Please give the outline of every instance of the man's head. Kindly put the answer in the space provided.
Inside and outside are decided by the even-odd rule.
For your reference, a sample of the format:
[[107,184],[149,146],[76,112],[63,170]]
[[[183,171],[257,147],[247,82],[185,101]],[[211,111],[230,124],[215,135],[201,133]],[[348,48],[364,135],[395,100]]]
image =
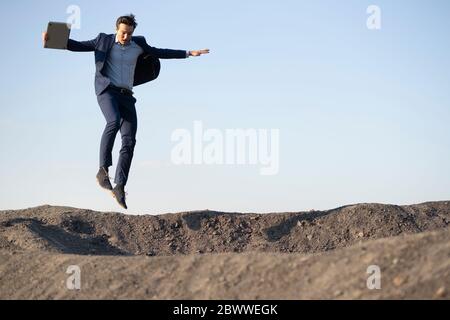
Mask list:
[[118,41],[123,45],[129,42],[136,27],[137,27],[137,23],[134,14],[129,14],[131,15],[123,16],[119,17],[116,22],[116,29]]

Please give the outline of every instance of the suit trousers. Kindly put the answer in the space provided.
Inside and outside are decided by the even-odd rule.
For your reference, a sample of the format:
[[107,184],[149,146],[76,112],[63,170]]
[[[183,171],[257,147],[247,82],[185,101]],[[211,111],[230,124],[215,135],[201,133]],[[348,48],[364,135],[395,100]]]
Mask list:
[[136,100],[133,96],[123,94],[113,89],[108,88],[101,94],[97,96],[98,103],[106,121],[106,125],[101,138],[100,149],[100,167],[109,168],[112,164],[112,152],[116,135],[120,129],[122,142],[114,180],[115,183],[125,185],[127,182],[133,156],[134,148],[136,144],[137,118],[135,106]]

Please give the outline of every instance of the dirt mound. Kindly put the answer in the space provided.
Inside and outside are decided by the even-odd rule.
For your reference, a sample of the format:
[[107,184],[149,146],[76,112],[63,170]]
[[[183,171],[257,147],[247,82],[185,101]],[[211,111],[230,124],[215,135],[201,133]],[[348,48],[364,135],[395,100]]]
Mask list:
[[[174,213],[155,216],[149,215],[133,216],[116,213],[104,213],[68,207],[43,206],[21,210],[0,211],[0,299],[112,299],[248,299],[401,298],[450,299],[450,201],[403,206],[375,204],[356,204],[325,211],[262,214],[201,211]],[[73,264],[81,269],[81,290],[69,290],[66,285],[68,275],[65,270]],[[369,290],[367,283],[369,266],[380,268],[381,276],[381,289]]]
[[187,254],[246,252],[315,253],[346,247],[369,240],[427,231],[447,227],[450,222],[450,201],[404,206],[373,204],[360,204],[346,206],[326,211],[316,211],[292,213],[255,214],[229,213],[210,211],[196,211],[154,216],[150,215],[134,216],[115,213],[104,213],[67,207],[42,206],[23,210],[7,211],[0,211],[0,248],[11,250],[41,250],[64,253],[87,255],[147,255],[151,256]]
[[[370,241],[350,247],[317,254],[247,253],[232,253],[149,257],[141,256],[118,257],[114,256],[88,256],[48,253],[44,251],[15,252],[0,250],[0,299],[381,299],[450,299],[450,228],[437,231]],[[68,290],[66,286],[68,275],[65,270],[72,265],[80,266],[80,290]],[[367,282],[369,277],[368,268],[374,265],[379,267],[381,278],[379,289],[368,289]]]

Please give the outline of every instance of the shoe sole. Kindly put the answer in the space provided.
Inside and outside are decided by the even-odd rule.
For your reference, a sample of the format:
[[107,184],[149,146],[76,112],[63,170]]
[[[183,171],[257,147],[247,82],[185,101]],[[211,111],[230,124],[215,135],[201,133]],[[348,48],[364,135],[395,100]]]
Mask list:
[[127,207],[125,207],[121,204],[120,203],[112,190],[111,189],[111,193],[113,197],[119,205],[121,207],[126,210],[127,210]]

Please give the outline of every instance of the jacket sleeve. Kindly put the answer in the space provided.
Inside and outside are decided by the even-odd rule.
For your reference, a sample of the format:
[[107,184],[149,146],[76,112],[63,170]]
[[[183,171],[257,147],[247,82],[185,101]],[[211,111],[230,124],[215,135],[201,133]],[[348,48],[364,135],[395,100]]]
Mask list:
[[80,52],[88,52],[95,51],[96,46],[98,41],[100,37],[100,33],[96,38],[88,41],[76,41],[72,39],[68,39],[67,46],[67,50],[71,51]]
[[145,52],[150,54],[154,57],[156,58],[167,59],[181,59],[186,58],[188,57],[187,52],[186,50],[185,50],[164,49],[153,47],[149,45],[148,45],[144,37],[141,37],[144,44],[144,46]]

